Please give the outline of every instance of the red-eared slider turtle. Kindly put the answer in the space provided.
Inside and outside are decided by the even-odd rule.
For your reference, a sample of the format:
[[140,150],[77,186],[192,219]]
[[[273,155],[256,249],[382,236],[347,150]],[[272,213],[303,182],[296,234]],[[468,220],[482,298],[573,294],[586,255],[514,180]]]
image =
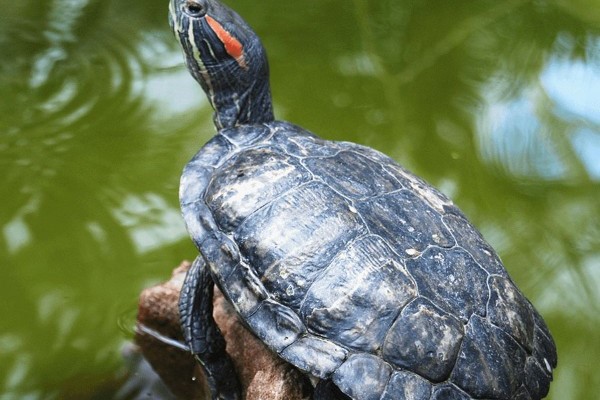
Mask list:
[[182,46],[189,71],[204,89],[215,111],[214,120],[218,132],[188,163],[181,178],[180,201],[187,228],[200,253],[186,277],[179,304],[185,339],[207,373],[214,398],[237,399],[240,395],[233,368],[224,351],[224,341],[212,318],[212,289],[215,282],[246,324],[272,351],[318,380],[313,398],[396,399],[542,399],[547,393],[557,359],[555,345],[542,318],[513,283],[495,252],[448,198],[386,156],[370,148],[350,143],[326,141],[293,124],[274,120],[266,55],[259,39],[239,15],[216,0],[170,0],[170,23]]

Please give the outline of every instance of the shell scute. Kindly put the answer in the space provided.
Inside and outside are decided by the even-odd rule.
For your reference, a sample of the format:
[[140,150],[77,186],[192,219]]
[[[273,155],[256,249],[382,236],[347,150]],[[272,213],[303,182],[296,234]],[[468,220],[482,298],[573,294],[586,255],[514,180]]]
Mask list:
[[205,198],[211,209],[220,228],[226,232],[231,232],[237,228],[241,222],[254,212],[287,191],[309,181],[311,177],[310,173],[300,165],[297,160],[289,156],[281,154],[268,147],[260,147],[240,152],[229,160],[216,172],[207,188]]
[[405,371],[395,371],[392,375],[380,400],[420,400],[429,399],[432,389],[431,383],[419,376],[413,373]]
[[393,371],[389,365],[376,356],[362,353],[352,355],[333,373],[332,378],[333,382],[346,394],[355,399],[368,400],[379,400],[383,393]]
[[180,182],[180,204],[184,207],[190,204],[196,203],[203,197],[206,186],[207,186],[212,178],[214,171],[215,170],[211,167],[198,168],[198,166],[189,166],[189,163],[181,177]]
[[450,249],[430,248],[418,258],[408,260],[406,265],[408,270],[416,281],[421,295],[427,298],[437,305],[466,322],[474,314],[485,315],[485,308],[488,297],[487,279],[488,275],[473,259],[468,253],[459,248]]
[[210,237],[201,244],[200,251],[210,268],[212,273],[219,277],[226,277],[233,271],[240,261],[240,255],[236,244],[229,238],[221,233],[217,232],[213,233],[214,237]]
[[307,293],[300,312],[310,331],[327,337],[352,349],[373,352],[381,346],[386,332],[404,305],[414,298],[417,294],[415,285],[391,249],[381,237],[370,235],[358,239],[339,252],[328,268],[311,287]]
[[526,357],[526,352],[513,338],[502,330],[494,326],[481,317],[475,315],[468,323],[465,336],[458,356],[458,360],[451,376],[453,382],[476,398],[492,398],[499,399],[510,398],[523,383]]
[[426,202],[414,193],[407,190],[402,190],[370,199],[357,205],[358,210],[365,218],[370,231],[388,239],[398,254],[403,256],[421,253],[429,246],[452,247],[455,243],[453,237],[443,223],[438,212],[428,206]]
[[472,398],[461,390],[452,385],[442,385],[434,388],[431,398],[431,400],[472,400]]
[[312,336],[306,336],[298,340],[283,350],[281,354],[281,357],[305,371],[309,371],[314,375],[320,378],[326,378],[344,362],[349,352],[344,348],[335,344],[330,341]]
[[348,242],[365,233],[365,228],[357,215],[349,212],[345,199],[325,185],[319,182],[311,182],[294,189],[256,212],[246,219],[235,232],[236,241],[240,244],[240,249],[274,298],[297,310],[311,284],[334,257]]
[[491,274],[509,277],[502,263],[496,253],[477,230],[473,227],[456,207],[446,207],[446,213],[443,217],[444,222],[452,234],[455,238],[457,243],[463,248],[476,260],[479,265]]
[[284,152],[299,159],[310,157],[327,157],[334,156],[340,149],[339,143],[325,141],[310,133],[294,125],[285,123],[277,122],[274,128],[275,132],[271,141],[273,145],[279,148]]
[[488,283],[491,295],[488,304],[488,315],[491,322],[508,333],[524,347],[530,353],[533,349],[533,332],[535,327],[532,310],[529,303],[510,280],[497,276],[490,276]]
[[444,381],[450,374],[454,366],[464,333],[463,324],[455,317],[437,308],[427,300],[422,298],[417,298],[403,309],[400,315],[391,328],[385,340],[382,351],[383,358],[399,367],[405,368],[421,375],[434,382]]
[[227,277],[223,278],[222,291],[232,304],[240,315],[245,318],[254,313],[258,308],[262,301],[266,300],[269,296],[268,292],[249,266],[244,263],[239,263]]
[[512,400],[533,400],[533,399],[528,391],[525,387],[526,386],[522,386],[522,387],[518,389],[514,396]]
[[525,386],[528,392],[533,398],[540,399],[545,397],[548,393],[549,387],[552,380],[552,375],[548,373],[545,366],[540,365],[535,357],[528,357],[525,367]]
[[454,206],[451,200],[438,190],[433,187],[420,178],[416,176],[392,161],[385,166],[391,174],[405,187],[409,188],[431,207],[439,213],[444,213],[445,208]]
[[303,336],[306,331],[305,326],[294,311],[278,302],[269,299],[262,302],[259,308],[245,320],[266,345],[280,353],[287,347]]
[[534,336],[534,349],[533,354],[539,362],[545,364],[545,370],[551,378],[552,375],[552,371],[557,365],[557,357],[556,346],[548,329],[544,321],[537,311],[533,310],[533,314],[535,323]]
[[[401,188],[401,184],[386,171],[381,164],[376,163],[362,155],[353,151],[341,151],[335,155],[327,158],[319,157],[312,157],[305,160],[305,164],[311,172],[322,179],[330,186],[347,197],[353,199],[363,199],[368,197],[372,197],[384,194],[397,190]],[[357,175],[356,171],[361,171],[361,175]],[[364,178],[368,175],[368,179]]]
[[212,236],[214,237],[214,232],[218,232],[218,228],[211,212],[207,205],[201,200],[185,204],[182,204],[182,212],[185,218],[186,227],[196,245],[200,250],[202,243]]

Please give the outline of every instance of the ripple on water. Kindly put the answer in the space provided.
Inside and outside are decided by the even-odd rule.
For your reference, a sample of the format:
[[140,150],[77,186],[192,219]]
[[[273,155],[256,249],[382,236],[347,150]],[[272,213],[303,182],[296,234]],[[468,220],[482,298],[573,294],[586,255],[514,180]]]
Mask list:
[[[163,62],[171,55],[180,57],[175,47],[163,58],[159,53],[163,37],[157,34],[149,44],[144,36],[127,34],[122,27],[100,24],[80,35],[67,20],[47,21],[55,14],[49,13],[36,24],[25,19],[0,25],[0,92],[6,101],[0,101],[0,162],[2,169],[0,220],[0,254],[6,250],[10,267],[1,292],[16,305],[0,307],[11,331],[0,336],[0,358],[6,361],[0,369],[0,376],[11,377],[13,395],[20,397],[30,388],[65,379],[77,373],[88,374],[90,370],[115,369],[116,344],[132,334],[135,308],[117,316],[123,308],[116,297],[140,288],[131,258],[139,251],[149,251],[148,240],[135,241],[137,237],[155,236],[155,227],[167,225],[168,233],[159,238],[181,238],[184,230],[174,204],[166,203],[161,193],[142,204],[143,210],[125,210],[130,213],[147,210],[148,205],[157,208],[158,221],[135,220],[131,226],[123,225],[117,213],[130,198],[148,199],[147,192],[160,186],[169,169],[161,165],[153,176],[131,170],[136,163],[147,169],[149,164],[138,160],[151,159],[165,141],[154,133],[159,129],[152,125],[152,118],[162,118],[153,98],[148,99],[146,82],[156,75],[177,75],[181,69],[169,70]],[[11,347],[2,346],[17,337],[21,341]],[[134,305],[136,293],[124,296]],[[160,66],[152,61],[152,57],[162,60]],[[151,178],[146,186],[142,175]],[[154,241],[150,250],[161,246]],[[173,38],[164,34],[165,43]],[[55,0],[50,7],[65,1]],[[177,171],[183,162],[174,164]],[[69,18],[79,18],[75,12]]]
[[[145,83],[157,74],[164,75],[164,65],[159,65],[155,71],[150,58],[162,59],[156,52],[164,50],[146,45],[143,37],[133,38],[107,25],[76,41],[72,37],[73,33],[55,28],[54,36],[28,22],[11,23],[0,31],[0,51],[7,56],[0,65],[0,85],[12,101],[0,103],[0,127],[4,133],[0,146],[3,160],[19,167],[9,169],[9,181],[15,182],[17,191],[43,177],[52,177],[68,167],[68,157],[74,157],[93,142],[97,135],[115,134],[115,120],[124,128],[140,126],[158,111],[147,98]],[[88,154],[94,162],[102,166],[103,159],[93,160],[94,154]],[[172,76],[181,72],[172,70]]]

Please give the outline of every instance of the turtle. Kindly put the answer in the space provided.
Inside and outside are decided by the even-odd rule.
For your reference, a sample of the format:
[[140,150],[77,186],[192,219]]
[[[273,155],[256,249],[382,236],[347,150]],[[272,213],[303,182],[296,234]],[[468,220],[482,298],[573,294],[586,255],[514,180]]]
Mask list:
[[178,303],[184,339],[199,364],[204,368],[213,399],[241,399],[240,387],[223,338],[212,316],[213,285],[217,286],[245,324],[270,350],[305,373],[314,384],[313,399],[414,399],[540,399],[546,396],[557,364],[556,347],[545,321],[512,281],[497,254],[448,197],[379,151],[354,143],[325,140],[299,126],[274,118],[266,53],[256,33],[236,12],[217,0],[169,0],[170,25],[180,43],[189,72],[202,87],[214,111],[215,134],[187,163],[181,176],[179,198],[186,227],[199,252],[185,278]]

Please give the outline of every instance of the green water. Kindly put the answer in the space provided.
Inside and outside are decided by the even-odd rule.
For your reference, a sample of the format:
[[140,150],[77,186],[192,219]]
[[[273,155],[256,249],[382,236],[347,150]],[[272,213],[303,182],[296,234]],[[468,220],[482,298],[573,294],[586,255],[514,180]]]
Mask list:
[[[328,138],[355,141],[382,150],[451,196],[498,251],[514,279],[545,317],[559,348],[559,364],[549,399],[595,399],[600,388],[597,366],[600,358],[600,76],[600,2],[592,0],[521,1],[323,0],[257,2],[228,0],[259,32],[270,55],[276,114]],[[177,193],[179,173],[187,160],[213,133],[210,110],[202,93],[183,68],[180,51],[167,26],[167,0],[138,2],[84,0],[0,1],[0,399],[113,398],[126,373],[120,349],[132,336],[137,297],[141,289],[168,277],[173,266],[195,255],[179,215]]]

